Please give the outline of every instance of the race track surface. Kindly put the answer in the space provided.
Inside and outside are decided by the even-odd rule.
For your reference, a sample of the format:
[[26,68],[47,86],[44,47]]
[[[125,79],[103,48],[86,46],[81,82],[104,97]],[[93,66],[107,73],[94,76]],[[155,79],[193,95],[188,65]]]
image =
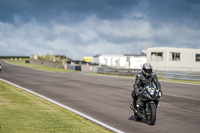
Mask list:
[[129,107],[132,101],[131,94],[134,79],[128,78],[115,77],[92,75],[77,72],[73,73],[61,73],[41,71],[13,65],[3,62],[3,68],[1,73],[0,71],[0,78],[4,79],[26,88],[63,104],[81,112],[109,125],[125,132],[134,133],[174,133],[172,132],[181,133],[200,133],[200,85],[195,85],[165,82],[161,82],[162,89],[164,94],[160,102],[160,106],[157,111],[157,120],[154,126],[150,126],[144,121],[138,122],[134,120],[132,111]]

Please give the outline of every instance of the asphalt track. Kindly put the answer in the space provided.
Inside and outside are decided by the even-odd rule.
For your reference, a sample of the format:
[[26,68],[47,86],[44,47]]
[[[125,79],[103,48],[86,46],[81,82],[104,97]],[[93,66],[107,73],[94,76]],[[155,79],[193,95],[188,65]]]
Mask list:
[[200,85],[182,84],[178,83],[166,82],[161,82],[162,89],[164,94],[160,102],[160,106],[157,111],[157,120],[155,126],[149,126],[144,120],[140,122],[135,121],[133,117],[133,113],[129,106],[132,101],[131,95],[132,87],[134,79],[129,78],[113,77],[93,75],[86,74],[77,72],[73,73],[70,72],[68,73],[46,72],[18,66],[13,65],[3,62],[3,69],[0,74],[0,78],[7,80],[28,89],[54,100],[62,104],[72,108],[81,112],[96,119],[109,125],[125,132],[142,133],[174,133],[172,132],[181,133],[199,133],[200,129]]

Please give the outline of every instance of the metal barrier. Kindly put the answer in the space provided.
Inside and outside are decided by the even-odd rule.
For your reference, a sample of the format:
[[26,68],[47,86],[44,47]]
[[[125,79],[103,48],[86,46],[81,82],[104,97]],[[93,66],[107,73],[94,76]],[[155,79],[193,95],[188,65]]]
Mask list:
[[68,69],[76,71],[81,71],[81,65],[69,65],[68,63],[67,68]]
[[[154,71],[160,79],[161,78],[175,79],[184,80],[189,80],[200,81],[200,73],[185,72],[171,71]],[[140,69],[123,69],[107,67],[98,67],[98,68],[97,72],[100,73],[104,74],[119,75],[135,76],[142,70]]]
[[155,73],[156,73],[158,77],[163,78],[175,79],[184,80],[189,80],[200,81],[200,73],[188,72],[171,71],[155,71]]
[[119,75],[123,75],[134,76],[138,74],[141,70],[142,69],[121,69],[117,68],[105,67],[98,67],[97,73],[98,72],[99,73],[106,74]]

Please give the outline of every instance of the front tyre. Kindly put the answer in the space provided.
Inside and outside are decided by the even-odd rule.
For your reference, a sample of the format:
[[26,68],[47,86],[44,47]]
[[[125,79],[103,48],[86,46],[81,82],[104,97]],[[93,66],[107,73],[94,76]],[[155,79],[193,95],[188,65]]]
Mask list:
[[156,105],[152,103],[150,105],[150,116],[148,118],[148,124],[150,125],[154,125],[156,120]]

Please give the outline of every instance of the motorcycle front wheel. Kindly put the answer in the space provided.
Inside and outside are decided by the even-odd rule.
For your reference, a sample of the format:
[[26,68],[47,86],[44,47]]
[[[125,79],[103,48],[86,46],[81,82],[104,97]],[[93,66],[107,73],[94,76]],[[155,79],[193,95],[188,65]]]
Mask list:
[[156,108],[155,104],[151,103],[150,106],[150,116],[148,118],[148,124],[150,125],[154,125],[156,120]]

